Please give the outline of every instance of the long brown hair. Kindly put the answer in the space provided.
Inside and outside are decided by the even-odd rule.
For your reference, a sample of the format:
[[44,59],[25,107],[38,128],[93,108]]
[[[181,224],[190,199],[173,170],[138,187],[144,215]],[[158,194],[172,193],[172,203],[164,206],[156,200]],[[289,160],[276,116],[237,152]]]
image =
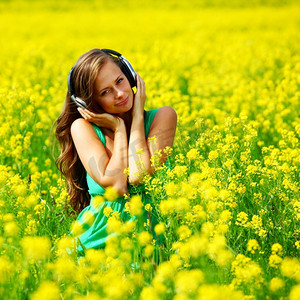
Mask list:
[[[76,105],[71,98],[68,92],[67,93],[64,107],[62,112],[53,125],[56,126],[55,135],[60,144],[61,152],[59,156],[56,160],[56,165],[66,180],[68,191],[70,198],[69,202],[73,209],[78,213],[86,206],[89,204],[90,198],[86,178],[86,171],[80,160],[73,141],[70,130],[72,124],[76,119],[81,117]],[[118,64],[118,60],[102,51],[99,49],[92,49],[81,56],[76,63],[72,75],[72,92],[86,103],[88,109],[94,112],[101,112],[101,109],[98,104],[93,101],[93,89],[95,81],[100,69],[107,61],[109,59]]]

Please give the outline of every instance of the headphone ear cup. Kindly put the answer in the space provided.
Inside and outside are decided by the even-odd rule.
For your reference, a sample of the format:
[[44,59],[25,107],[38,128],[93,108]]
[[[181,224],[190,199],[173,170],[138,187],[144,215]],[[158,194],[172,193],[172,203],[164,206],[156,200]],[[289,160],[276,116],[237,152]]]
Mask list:
[[129,62],[123,55],[116,51],[109,49],[101,49],[101,51],[102,51],[109,55],[113,56],[118,57],[118,59],[119,65],[122,71],[129,81],[130,84],[132,88],[135,87],[136,87],[136,73],[133,68]]
[[122,61],[120,61],[121,63],[121,69],[124,74],[127,78],[132,88],[136,86],[136,76],[134,72],[134,74],[129,70],[127,65]]
[[86,101],[84,101],[81,99],[73,95],[71,95],[71,99],[74,101],[77,106],[83,108],[84,110],[87,106],[85,102]]

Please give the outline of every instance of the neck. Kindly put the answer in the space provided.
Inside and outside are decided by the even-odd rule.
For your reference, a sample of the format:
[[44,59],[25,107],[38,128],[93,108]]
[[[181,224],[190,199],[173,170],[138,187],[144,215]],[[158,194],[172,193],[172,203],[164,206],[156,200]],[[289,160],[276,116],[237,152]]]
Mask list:
[[118,115],[119,118],[120,116],[121,120],[122,118],[124,122],[127,130],[130,130],[132,121],[132,112],[130,109],[129,111],[124,113],[125,114]]

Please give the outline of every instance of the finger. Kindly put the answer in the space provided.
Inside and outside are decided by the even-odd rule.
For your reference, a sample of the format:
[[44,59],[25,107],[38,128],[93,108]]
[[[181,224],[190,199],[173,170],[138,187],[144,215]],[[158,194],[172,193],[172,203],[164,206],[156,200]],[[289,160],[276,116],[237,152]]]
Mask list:
[[86,110],[87,109],[78,108],[79,113],[81,114],[84,119],[90,119],[90,117]]
[[84,112],[87,118],[89,119],[93,119],[95,115],[95,114],[90,111],[86,109],[84,109]]
[[138,75],[137,80],[137,91],[139,95],[143,95],[144,91],[144,83],[141,77]]
[[139,94],[142,95],[145,93],[145,84],[143,80],[139,75],[138,77],[138,82],[137,82],[138,84]]

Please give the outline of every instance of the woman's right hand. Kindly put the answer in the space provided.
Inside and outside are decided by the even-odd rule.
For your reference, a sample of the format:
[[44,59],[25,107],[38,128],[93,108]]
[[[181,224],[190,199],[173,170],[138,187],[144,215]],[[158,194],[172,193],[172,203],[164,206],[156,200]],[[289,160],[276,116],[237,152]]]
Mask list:
[[81,108],[77,108],[82,117],[88,121],[100,127],[106,128],[111,130],[114,132],[122,126],[124,125],[124,121],[120,118],[107,113],[97,114],[90,111],[86,109]]

